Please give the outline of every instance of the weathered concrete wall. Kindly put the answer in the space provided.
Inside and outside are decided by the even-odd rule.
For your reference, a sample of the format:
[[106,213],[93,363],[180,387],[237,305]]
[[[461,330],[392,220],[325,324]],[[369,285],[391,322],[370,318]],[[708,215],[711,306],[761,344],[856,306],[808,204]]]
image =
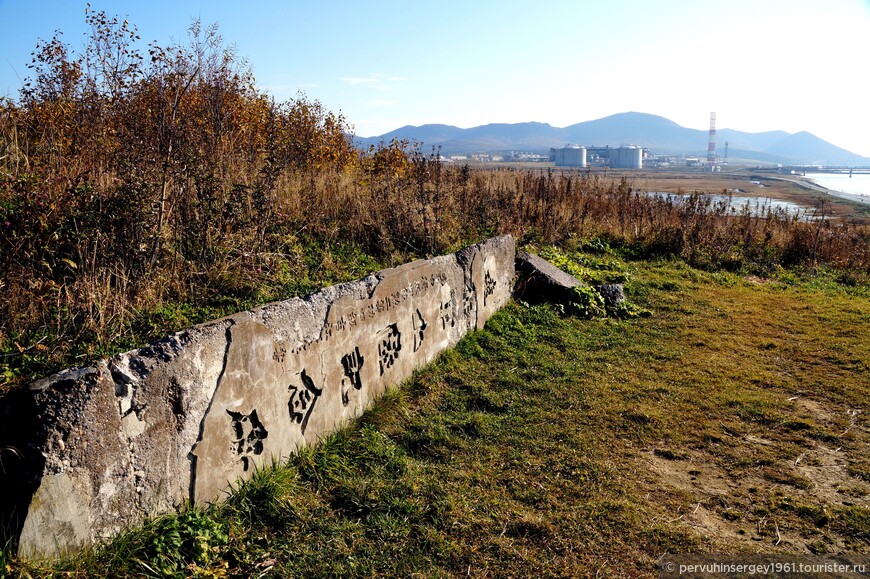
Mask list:
[[[513,285],[515,249],[513,239],[506,236],[484,242],[453,254],[385,270],[358,281],[327,288],[308,297],[271,304],[183,331],[161,342],[105,360],[92,367],[62,372],[33,384],[5,414],[38,426],[24,445],[25,463],[13,482],[22,498],[2,508],[19,510],[19,552],[27,556],[50,556],[111,535],[142,518],[178,507],[188,500],[199,504],[221,500],[229,484],[319,438],[360,413],[389,386],[409,378],[411,372],[457,342],[470,329],[478,328],[510,298]],[[6,512],[4,521],[16,520]]]

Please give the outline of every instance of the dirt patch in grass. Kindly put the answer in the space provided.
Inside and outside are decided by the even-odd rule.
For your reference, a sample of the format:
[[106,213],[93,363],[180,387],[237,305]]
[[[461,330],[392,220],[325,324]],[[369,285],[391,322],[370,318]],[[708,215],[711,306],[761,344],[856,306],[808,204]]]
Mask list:
[[653,449],[642,449],[639,459],[656,477],[654,486],[668,489],[680,498],[673,505],[673,524],[684,526],[725,551],[812,553],[867,552],[868,544],[863,535],[846,531],[851,512],[867,513],[870,506],[870,486],[867,475],[867,448],[870,437],[866,423],[868,373],[859,362],[868,356],[867,343],[848,330],[866,326],[870,310],[865,299],[841,289],[787,288],[770,281],[718,279],[718,284],[688,271],[689,283],[681,285],[684,300],[679,309],[693,314],[679,329],[683,368],[668,367],[666,374],[677,372],[694,391],[671,407],[682,424],[675,421],[661,431]]
[[[808,536],[795,526],[779,525],[770,513],[770,506],[785,497],[798,504],[814,506],[823,510],[833,507],[870,507],[870,485],[849,473],[848,458],[843,451],[819,444],[801,453],[797,460],[780,460],[761,468],[733,472],[723,467],[711,452],[690,451],[683,460],[670,460],[654,453],[642,452],[643,460],[659,478],[659,484],[678,491],[691,506],[675,516],[674,523],[687,526],[707,540],[730,548],[747,549],[762,553],[771,551],[816,552],[822,544],[827,552],[840,552],[856,546],[833,534],[824,534],[820,544],[819,537]],[[752,453],[752,445],[761,444],[775,447],[776,443],[751,437],[728,440],[737,452]],[[768,523],[780,532],[771,534]]]

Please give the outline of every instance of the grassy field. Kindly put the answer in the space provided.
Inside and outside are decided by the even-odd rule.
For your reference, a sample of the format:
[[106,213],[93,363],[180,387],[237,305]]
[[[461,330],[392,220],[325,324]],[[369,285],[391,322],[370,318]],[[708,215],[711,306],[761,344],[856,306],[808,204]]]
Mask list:
[[557,306],[513,303],[404,386],[391,391],[358,422],[236,490],[223,506],[159,518],[80,558],[50,564],[5,560],[7,572],[29,576],[90,576],[499,577],[656,576],[655,562],[665,553],[711,552],[796,553],[870,552],[870,458],[866,418],[870,388],[870,287],[820,272],[804,276],[786,272],[768,279],[699,271],[680,261],[623,261],[611,254],[562,254],[561,258],[587,270],[625,277],[630,300],[653,315],[629,319],[582,319]]
[[[406,385],[393,391],[356,424],[240,488],[222,506],[161,517],[82,557],[49,563],[21,562],[0,549],[0,573],[28,576],[512,576],[653,575],[655,561],[665,552],[868,550],[870,469],[864,416],[867,397],[870,245],[866,208],[833,203],[834,219],[810,221],[772,210],[760,219],[699,194],[678,201],[644,195],[649,190],[719,193],[744,187],[748,177],[651,171],[631,174],[449,166],[418,143],[395,141],[362,151],[353,148],[347,120],[302,95],[283,103],[257,88],[251,69],[213,28],[192,22],[187,40],[143,52],[136,27],[123,18],[91,10],[84,20],[90,31],[80,46],[66,46],[60,34],[36,44],[29,79],[16,101],[0,98],[0,397],[50,373],[133,348],[185,327],[272,300],[285,299],[415,258],[441,254],[505,232],[589,279],[626,280],[631,300],[653,316],[586,320],[573,307],[512,305]],[[792,183],[773,182],[758,191],[811,204],[821,199]],[[566,255],[543,246],[574,247],[585,243],[595,253]],[[117,60],[94,60],[94,54],[115,54]]]

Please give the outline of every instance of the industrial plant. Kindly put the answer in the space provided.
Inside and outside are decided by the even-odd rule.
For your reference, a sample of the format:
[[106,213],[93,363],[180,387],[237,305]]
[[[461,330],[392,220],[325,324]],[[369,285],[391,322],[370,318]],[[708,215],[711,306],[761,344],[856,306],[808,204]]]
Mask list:
[[[574,168],[605,168],[635,170],[664,168],[675,166],[683,166],[713,172],[718,172],[728,165],[728,142],[724,142],[724,156],[717,155],[716,112],[711,112],[706,156],[701,151],[688,157],[683,153],[675,153],[672,146],[663,148],[670,150],[663,154],[653,154],[649,148],[632,144],[616,146],[585,146],[577,144],[567,144],[563,146],[550,148],[549,153],[531,148],[527,150],[511,150],[505,149],[491,152],[467,154],[452,154],[442,159],[446,162],[465,162],[469,160],[480,163],[551,163],[557,167]],[[647,142],[651,139],[646,134],[641,139]]]

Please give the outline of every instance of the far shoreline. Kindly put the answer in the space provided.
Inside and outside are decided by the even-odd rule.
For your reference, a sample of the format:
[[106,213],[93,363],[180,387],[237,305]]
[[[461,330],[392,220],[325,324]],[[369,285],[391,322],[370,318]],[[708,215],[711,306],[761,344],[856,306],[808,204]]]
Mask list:
[[870,205],[870,196],[843,192],[835,190],[825,188],[825,193],[831,196],[858,203],[864,205]]
[[825,194],[830,196],[864,205],[870,205],[870,196],[844,192],[839,191],[827,188],[817,183],[808,177],[801,178],[773,177],[766,176],[766,178],[776,180],[787,181],[795,184],[812,191]]

